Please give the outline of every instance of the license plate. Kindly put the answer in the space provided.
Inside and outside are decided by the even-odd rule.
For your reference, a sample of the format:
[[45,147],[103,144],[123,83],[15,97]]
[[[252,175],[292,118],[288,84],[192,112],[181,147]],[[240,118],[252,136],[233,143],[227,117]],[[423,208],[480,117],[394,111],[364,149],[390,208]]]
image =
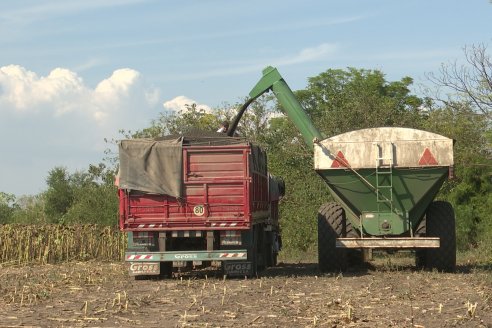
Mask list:
[[140,275],[159,275],[160,273],[160,263],[158,262],[130,262],[129,270],[129,274],[133,276]]
[[225,262],[224,265],[224,273],[229,276],[241,276],[248,275],[252,274],[252,262]]

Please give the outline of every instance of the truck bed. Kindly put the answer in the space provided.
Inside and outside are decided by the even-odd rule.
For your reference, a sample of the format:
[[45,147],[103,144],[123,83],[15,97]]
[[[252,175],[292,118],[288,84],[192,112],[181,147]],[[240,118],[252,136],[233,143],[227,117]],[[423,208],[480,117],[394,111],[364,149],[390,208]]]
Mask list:
[[248,143],[230,145],[210,146],[182,145],[182,196],[178,197],[163,194],[124,189],[119,189],[120,207],[120,228],[125,231],[137,231],[214,230],[249,229],[253,223],[268,219],[270,213],[265,154],[257,148],[255,149]]

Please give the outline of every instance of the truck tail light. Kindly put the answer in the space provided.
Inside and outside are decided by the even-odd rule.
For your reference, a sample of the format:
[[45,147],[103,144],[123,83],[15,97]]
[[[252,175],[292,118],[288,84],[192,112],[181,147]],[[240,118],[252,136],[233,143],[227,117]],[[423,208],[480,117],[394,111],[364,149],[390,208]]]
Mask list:
[[220,245],[242,245],[241,236],[241,231],[221,231],[220,234]]

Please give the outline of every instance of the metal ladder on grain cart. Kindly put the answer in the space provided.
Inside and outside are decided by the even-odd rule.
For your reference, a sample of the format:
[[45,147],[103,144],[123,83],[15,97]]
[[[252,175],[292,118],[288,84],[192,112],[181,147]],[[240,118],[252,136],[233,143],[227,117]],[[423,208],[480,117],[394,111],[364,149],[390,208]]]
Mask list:
[[374,143],[376,150],[376,162],[375,171],[376,183],[375,188],[377,207],[377,211],[380,213],[389,213],[393,212],[393,175],[394,153],[393,148],[394,146],[392,142],[385,142],[383,143]]

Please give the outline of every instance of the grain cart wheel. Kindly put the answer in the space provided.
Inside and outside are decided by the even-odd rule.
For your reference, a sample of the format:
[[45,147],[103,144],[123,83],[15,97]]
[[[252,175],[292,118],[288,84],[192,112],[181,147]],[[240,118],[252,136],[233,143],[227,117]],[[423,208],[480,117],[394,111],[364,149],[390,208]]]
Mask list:
[[321,272],[337,271],[344,270],[347,264],[346,250],[341,248],[336,248],[336,237],[343,236],[346,230],[346,223],[345,212],[341,206],[334,202],[330,202],[322,205],[318,212],[318,258],[319,268]]
[[436,269],[440,271],[445,271],[450,272],[455,270],[456,262],[456,243],[455,220],[455,216],[454,211],[450,203],[441,201],[436,201],[431,203],[426,212],[426,236],[431,237],[440,237],[440,247],[428,249],[425,252],[425,266],[430,269]]

